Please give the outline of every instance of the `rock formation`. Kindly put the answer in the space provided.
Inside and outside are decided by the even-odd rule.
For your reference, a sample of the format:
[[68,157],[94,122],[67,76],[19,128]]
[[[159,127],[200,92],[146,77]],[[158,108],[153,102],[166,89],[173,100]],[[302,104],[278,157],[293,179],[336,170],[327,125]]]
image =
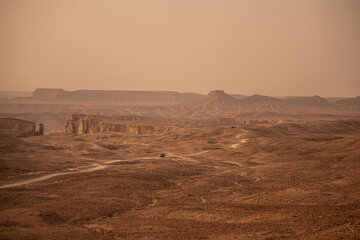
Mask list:
[[39,127],[37,131],[35,122],[25,120],[21,119],[11,118],[0,118],[0,133],[3,133],[11,135],[18,137],[27,137],[40,135],[44,135],[44,125],[39,123]]
[[38,130],[35,132],[35,135],[44,135],[44,125],[40,123],[39,126]]
[[36,133],[36,126],[34,122],[13,118],[0,118],[0,132],[12,135],[18,137],[25,137],[34,136]]
[[[111,117],[96,115],[76,114],[72,114],[69,119],[65,124],[65,132],[68,133],[85,134],[101,132],[120,132],[136,134],[149,134],[153,133],[166,132],[174,129],[174,127],[164,126],[143,125],[136,122],[137,117],[134,117],[135,121],[132,121],[133,123],[122,119],[129,119],[129,117],[123,116],[119,116]],[[141,116],[137,118],[142,118]]]

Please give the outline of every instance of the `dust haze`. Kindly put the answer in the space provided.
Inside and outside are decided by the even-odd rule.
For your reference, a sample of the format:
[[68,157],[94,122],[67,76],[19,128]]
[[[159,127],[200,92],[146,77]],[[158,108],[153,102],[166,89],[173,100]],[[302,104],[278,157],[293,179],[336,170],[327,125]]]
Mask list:
[[13,0],[1,0],[0,5],[0,90],[31,91],[37,88],[61,88],[69,90],[87,89],[116,90],[172,90],[182,92],[196,92],[205,94],[215,89],[221,89],[234,94],[260,94],[272,96],[297,96],[354,97],[359,95],[360,83],[360,4],[357,0],[314,0],[241,1],[233,0],[159,1],[77,0],[73,1]]
[[251,1],[134,1],[96,0],[50,1],[1,0],[0,8],[0,239],[360,239],[360,93],[360,1],[307,0]]

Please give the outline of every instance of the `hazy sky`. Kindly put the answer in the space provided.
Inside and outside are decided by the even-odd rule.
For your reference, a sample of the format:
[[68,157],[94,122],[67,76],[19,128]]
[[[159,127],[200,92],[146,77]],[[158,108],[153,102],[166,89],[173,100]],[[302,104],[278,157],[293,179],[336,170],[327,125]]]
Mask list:
[[360,95],[360,0],[354,0],[140,0],[0,0],[0,90],[33,90],[37,88],[63,88],[67,90],[89,89],[150,90],[170,90],[205,93],[213,89],[222,89],[229,93],[250,94],[255,93],[274,96],[295,95],[352,96]]

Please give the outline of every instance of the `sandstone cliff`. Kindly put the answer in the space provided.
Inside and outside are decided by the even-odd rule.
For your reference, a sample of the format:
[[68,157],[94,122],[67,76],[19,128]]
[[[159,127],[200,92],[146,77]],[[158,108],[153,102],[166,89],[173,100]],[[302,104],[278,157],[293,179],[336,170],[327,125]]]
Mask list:
[[39,130],[36,130],[36,124],[33,122],[20,119],[12,118],[0,118],[0,132],[3,133],[12,135],[18,137],[27,137],[37,135],[43,135],[44,133],[44,128],[43,124],[39,124]]
[[141,120],[145,120],[146,118],[135,116],[131,117],[127,116],[117,116],[111,117],[96,115],[76,114],[72,114],[65,124],[65,132],[69,133],[84,134],[94,133],[101,132],[120,132],[136,134],[150,134],[155,133],[166,132],[174,129],[174,127],[168,126],[143,125],[138,122]]

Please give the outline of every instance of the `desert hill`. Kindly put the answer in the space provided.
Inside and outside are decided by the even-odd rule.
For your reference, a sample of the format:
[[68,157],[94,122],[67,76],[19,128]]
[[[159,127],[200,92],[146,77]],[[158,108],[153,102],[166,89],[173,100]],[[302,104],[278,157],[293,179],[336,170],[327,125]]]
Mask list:
[[[329,109],[360,110],[360,97],[352,98],[330,98],[326,99],[317,95],[310,97],[290,97],[282,98],[272,97],[256,94],[248,96],[237,94],[228,94],[221,90],[215,90],[206,95],[195,93],[181,93],[173,91],[132,91],[110,90],[86,90],[68,91],[61,89],[40,89],[35,90],[32,94],[32,97],[23,97],[11,99],[1,99],[2,102],[8,104],[47,104],[51,103],[60,105],[69,108],[67,105],[100,104],[119,104],[122,106],[138,106],[185,105],[181,107],[187,111],[209,112],[213,112],[217,110],[226,111],[245,109],[253,111],[270,111],[286,109],[296,110],[299,109],[320,109],[327,110]],[[170,108],[163,111],[171,111]],[[176,116],[182,115],[177,112]],[[180,107],[176,106],[177,110]]]
[[202,106],[201,112],[212,111],[236,111],[240,110],[265,111],[285,111],[288,109],[292,109],[292,110],[305,108],[312,109],[316,108],[321,109],[331,109],[334,105],[325,99],[319,96],[307,97],[296,97],[285,99],[281,99],[257,94],[247,97],[235,98],[220,90],[216,90],[210,92],[204,99],[199,101]]
[[221,90],[214,90],[209,93],[204,99],[193,104],[196,105],[201,105],[201,108],[197,109],[199,114],[202,113],[202,114],[215,116],[220,114],[233,114],[242,112],[245,110],[251,109],[255,111],[264,110],[271,110],[278,109],[282,100],[276,98],[265,96],[259,95],[255,95],[247,97],[234,97],[228,94]]
[[210,92],[209,92],[205,99],[201,100],[200,103],[202,106],[204,110],[224,110],[228,109],[237,108],[238,106],[238,100],[231,96],[227,94],[222,90],[214,90]]
[[258,106],[262,105],[265,106],[269,106],[269,111],[271,107],[284,108],[292,109],[301,108],[331,108],[332,104],[326,100],[326,99],[316,95],[312,97],[292,97],[284,99],[281,99],[273,97],[265,96],[256,94],[249,97],[244,98],[238,101],[245,106],[252,106],[256,105]]
[[25,97],[31,97],[32,93],[33,92],[27,91],[0,91],[0,99],[3,98],[8,98]]
[[230,96],[236,99],[242,99],[248,96],[241,94],[229,94]]
[[257,94],[250,96],[239,100],[241,106],[245,109],[258,112],[261,111],[276,111],[281,110],[283,100],[273,97],[265,96]]
[[332,104],[324,98],[316,95],[312,97],[297,97],[289,98],[283,101],[285,105],[286,106],[295,108],[298,107],[317,108],[315,107],[322,108],[327,108],[332,107]]
[[23,151],[26,151],[26,148],[30,146],[31,144],[21,139],[14,136],[15,135],[5,133],[1,131],[0,132],[0,154],[17,153],[19,153]]
[[360,96],[356,96],[358,97],[352,98],[344,99],[334,102],[334,105],[337,107],[345,109],[358,110],[360,110]]
[[232,112],[237,112],[247,110],[260,112],[258,111],[283,111],[301,109],[331,109],[334,105],[325,99],[319,96],[307,97],[297,97],[285,99],[281,99],[257,94],[247,97],[235,98],[220,90],[216,90],[210,92],[205,98],[197,102],[199,104],[203,106],[199,110],[200,112],[214,115],[214,112]]
[[269,103],[278,104],[282,102],[282,100],[274,97],[264,96],[265,95],[254,94],[254,95],[244,98],[240,100],[240,103],[244,105],[247,104],[252,104]]
[[297,136],[301,136],[309,140],[313,139],[315,135],[317,139],[325,136],[331,136],[330,140],[333,139],[341,138],[345,135],[354,134],[352,135],[360,134],[360,120],[356,119],[350,119],[348,120],[325,121],[306,123],[282,123],[276,124],[260,131],[256,130],[259,128],[252,128],[253,132],[258,134],[260,136],[291,136],[295,135]]
[[[353,118],[360,118],[360,97],[328,101],[320,96],[278,98],[255,94],[251,96],[228,94],[221,90],[210,91],[207,95],[159,91],[96,91],[90,90],[68,91],[60,89],[37,89],[30,98],[0,99],[0,117],[7,118],[18,118],[39,123],[44,123],[48,132],[63,132],[65,123],[71,114],[138,116],[143,116],[151,118],[167,118],[174,122],[187,122],[191,125],[203,124],[211,119],[237,119],[233,122],[260,122],[268,121],[275,122],[279,120],[304,120],[310,118],[314,120],[329,120]],[[194,120],[201,120],[199,123]]]
[[62,89],[36,89],[33,93],[32,98],[40,100],[49,100],[53,101],[58,100],[64,101],[97,102],[126,102],[149,103],[180,103],[194,101],[202,98],[203,96],[201,94],[191,93],[180,93],[173,91],[129,91],[107,90],[88,90],[66,91]]

